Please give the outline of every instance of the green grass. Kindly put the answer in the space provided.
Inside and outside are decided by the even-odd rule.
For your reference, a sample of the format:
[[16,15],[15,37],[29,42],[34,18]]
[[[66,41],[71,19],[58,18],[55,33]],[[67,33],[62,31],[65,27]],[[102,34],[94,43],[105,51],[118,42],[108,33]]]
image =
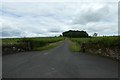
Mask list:
[[0,47],[2,44],[2,39],[0,39]]
[[49,44],[57,42],[64,40],[64,38],[62,37],[38,37],[34,38],[10,38],[2,39],[2,45],[4,46],[5,45],[9,46],[15,44],[21,47],[21,48],[25,48],[24,49],[28,47],[27,45],[28,44],[24,42],[27,42],[25,41],[30,42],[30,46],[32,46],[32,50],[41,50],[48,49],[54,47],[54,45],[49,45]]
[[70,45],[69,47],[70,51],[75,52],[81,51],[80,50],[80,45],[78,43],[69,41]]
[[17,41],[21,40],[23,38],[4,38],[6,39],[2,39],[2,44],[4,45],[13,44],[17,44]]
[[[70,46],[69,46],[71,51],[78,51],[76,52],[80,51],[80,52],[84,50],[84,52],[92,54],[106,57],[117,60],[120,60],[118,57],[118,54],[120,54],[120,36],[109,36],[105,37],[98,37],[84,38],[70,38],[68,39],[72,42],[70,42]],[[84,43],[83,47],[85,47],[80,49],[80,47],[83,43]]]
[[63,40],[63,37],[37,37],[33,38],[8,38],[2,39],[2,44],[6,45],[9,44],[18,44],[18,41],[27,40],[33,41],[34,42],[47,43],[57,42],[58,41]]
[[120,37],[114,36],[110,36],[106,37],[98,37],[84,38],[71,38],[70,40],[74,42],[77,42],[78,44],[87,43],[95,43],[100,46],[103,47],[109,47],[110,48],[119,46],[120,42],[120,38],[119,40]]
[[38,47],[33,49],[33,51],[37,51],[48,50],[57,46],[62,42],[60,40],[59,42],[53,43],[51,43],[42,47]]

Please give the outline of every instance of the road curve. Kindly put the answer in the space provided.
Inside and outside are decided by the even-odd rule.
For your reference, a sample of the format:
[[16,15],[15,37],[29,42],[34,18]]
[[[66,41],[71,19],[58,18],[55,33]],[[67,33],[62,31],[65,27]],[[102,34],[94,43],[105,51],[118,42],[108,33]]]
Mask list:
[[117,78],[118,76],[118,64],[117,62],[110,59],[108,59],[101,57],[93,55],[81,53],[75,52],[70,52],[68,49],[68,45],[69,45],[67,41],[65,40],[61,45],[53,49],[47,51],[43,51],[25,52],[16,54],[6,55],[2,57],[2,69],[3,77],[6,78]]

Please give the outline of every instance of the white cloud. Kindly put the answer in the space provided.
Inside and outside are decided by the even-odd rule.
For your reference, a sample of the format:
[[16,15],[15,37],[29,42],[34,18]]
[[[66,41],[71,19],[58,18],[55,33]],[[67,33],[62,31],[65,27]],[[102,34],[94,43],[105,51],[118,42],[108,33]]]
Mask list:
[[[73,23],[78,24],[86,24],[90,22],[95,22],[102,21],[107,18],[107,17],[109,13],[109,11],[107,7],[102,7],[104,8],[96,9],[98,10],[90,9],[87,11],[83,11],[83,9],[80,13],[80,14],[78,14],[74,21],[76,21]],[[82,12],[83,13],[81,13],[81,12]]]
[[113,3],[112,6],[110,3],[106,4],[100,4],[96,3],[98,4],[93,3],[89,5],[87,4],[83,5],[82,7],[76,15],[73,21],[74,24],[86,24],[92,22],[99,22],[103,21],[101,22],[109,21],[114,20],[112,21],[117,20],[117,16],[118,18],[117,13],[117,5]]
[[120,0],[0,0],[0,1],[7,2],[118,2]]
[[[28,2],[4,2],[2,7],[0,7],[0,13],[2,13],[0,16],[3,19],[0,19],[0,21],[2,25],[2,29],[3,37],[11,37],[32,36],[52,36],[59,35],[64,31],[71,29],[78,30],[85,30],[89,33],[91,34],[95,32],[96,32],[101,35],[109,35],[116,34],[117,32],[117,18],[118,13],[117,8],[118,6],[116,2],[106,2],[102,3],[98,2],[97,3],[91,2],[93,3],[83,2],[73,2],[75,3],[67,2],[61,2],[63,3],[55,2],[33,2],[34,3]],[[114,28],[114,32],[113,30]]]

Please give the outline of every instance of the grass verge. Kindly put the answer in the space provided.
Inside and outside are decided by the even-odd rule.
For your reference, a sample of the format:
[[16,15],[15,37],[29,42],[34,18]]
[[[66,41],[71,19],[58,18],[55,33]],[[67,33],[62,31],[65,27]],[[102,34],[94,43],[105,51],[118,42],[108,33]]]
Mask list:
[[70,51],[75,52],[79,52],[80,50],[80,45],[79,44],[75,42],[69,41],[69,45],[70,43],[69,47]]
[[58,41],[60,42],[51,43],[42,47],[38,47],[33,49],[33,51],[39,51],[48,50],[57,46],[61,43],[62,43],[62,41]]

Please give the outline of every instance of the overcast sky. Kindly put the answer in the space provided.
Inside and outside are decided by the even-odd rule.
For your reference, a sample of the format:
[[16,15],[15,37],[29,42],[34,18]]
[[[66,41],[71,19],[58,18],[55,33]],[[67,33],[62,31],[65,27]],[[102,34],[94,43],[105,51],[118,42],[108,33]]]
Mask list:
[[11,1],[13,2],[8,2],[7,0],[4,2],[2,2],[2,6],[0,6],[0,30],[2,34],[2,37],[40,37],[53,36],[57,36],[61,34],[65,31],[68,30],[82,30],[86,31],[91,35],[96,32],[99,35],[117,35],[118,33],[118,2],[114,0],[107,2],[109,1],[103,2],[94,2],[93,0],[90,2],[75,2],[75,0],[70,2],[63,0],[60,2],[55,2],[55,0],[52,2],[44,1],[46,2],[33,2],[36,0],[27,1],[17,2],[14,0]]

